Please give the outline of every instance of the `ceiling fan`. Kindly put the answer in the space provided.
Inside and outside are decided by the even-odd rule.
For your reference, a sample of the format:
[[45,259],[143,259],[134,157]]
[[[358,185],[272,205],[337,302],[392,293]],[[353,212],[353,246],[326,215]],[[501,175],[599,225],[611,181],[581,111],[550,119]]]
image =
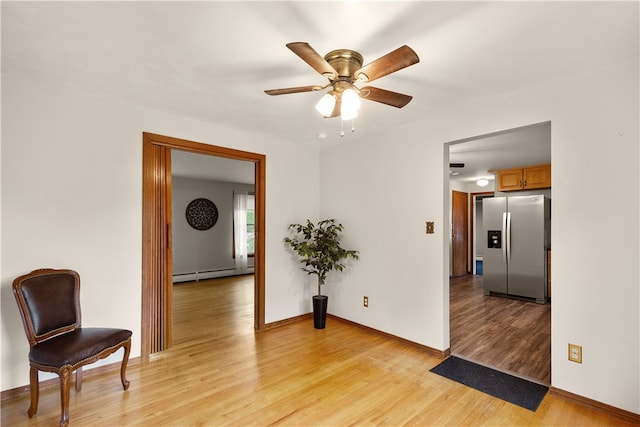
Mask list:
[[330,87],[329,92],[322,97],[315,108],[326,117],[340,117],[344,120],[349,120],[356,117],[361,98],[400,108],[411,102],[412,96],[370,86],[359,88],[355,84],[370,82],[419,62],[417,54],[409,47],[405,45],[362,67],[364,57],[356,51],[345,49],[333,50],[323,57],[319,54],[306,42],[293,42],[285,45],[292,51],[319,73],[328,79],[329,83],[325,86],[315,85],[277,89],[265,90],[267,95],[279,95],[304,92],[320,91]]

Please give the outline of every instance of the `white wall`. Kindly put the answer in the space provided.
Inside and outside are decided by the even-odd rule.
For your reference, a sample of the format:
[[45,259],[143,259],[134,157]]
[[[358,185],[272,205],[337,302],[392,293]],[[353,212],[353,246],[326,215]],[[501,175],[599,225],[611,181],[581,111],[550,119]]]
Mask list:
[[[228,271],[235,269],[235,260],[233,255],[234,233],[234,191],[241,191],[254,192],[254,185],[172,176],[172,222],[173,266],[174,281],[194,280],[194,274],[188,274],[183,278],[174,276],[182,274],[197,272],[205,272],[213,270],[227,270],[226,275],[235,273]],[[218,210],[218,219],[215,225],[207,230],[197,230],[190,226],[186,219],[185,211],[190,202],[201,197],[212,201]],[[254,267],[254,257],[248,257],[247,266]],[[238,268],[238,272],[246,272],[246,269]]]
[[[449,348],[448,277],[448,172],[443,161],[443,143],[550,120],[552,129],[553,223],[552,386],[633,412],[640,413],[640,331],[639,220],[640,216],[638,60],[588,72],[570,79],[556,81],[449,115],[429,118],[419,125],[388,135],[373,135],[364,143],[347,143],[321,152],[321,216],[338,218],[346,227],[346,241],[362,255],[350,271],[327,284],[330,313],[441,350]],[[567,346],[570,342],[583,346],[583,364],[567,361]],[[436,221],[436,234],[425,235],[424,222]],[[369,296],[369,308],[362,307],[362,295]],[[360,118],[360,130],[366,127],[366,117]]]
[[[288,223],[335,215],[345,226],[345,247],[361,250],[361,257],[342,275],[331,277],[325,291],[330,295],[329,312],[440,350],[449,346],[448,293],[448,176],[443,143],[549,120],[552,124],[553,226],[552,385],[636,413],[640,412],[639,208],[638,61],[613,67],[586,71],[584,75],[523,90],[517,94],[448,115],[426,117],[424,122],[387,135],[371,135],[363,144],[347,140],[339,146],[322,152],[320,159],[315,149],[100,99],[11,76],[2,75],[2,142],[1,353],[2,390],[28,384],[27,345],[10,287],[13,278],[40,266],[77,268],[83,280],[82,299],[85,326],[127,327],[134,331],[133,358],[140,353],[140,323],[142,131],[267,154],[266,323],[309,312],[312,287],[282,243]],[[567,362],[567,342],[583,345],[583,365]],[[436,221],[435,234],[424,235],[425,221]],[[366,133],[366,117],[360,118],[359,132]],[[362,308],[362,295],[369,295],[369,309]]]
[[[128,327],[134,334],[131,357],[140,355],[141,282],[142,132],[149,132],[264,154],[267,158],[266,286],[266,323],[308,312],[303,289],[290,278],[297,276],[297,265],[291,262],[282,242],[287,223],[318,215],[318,149],[268,139],[261,136],[95,98],[73,91],[2,74],[2,170],[1,353],[2,391],[28,384],[28,346],[11,288],[11,281],[18,276],[40,267],[71,268],[79,272],[82,280],[81,297],[84,326]],[[290,176],[307,176],[306,180],[291,180]]]

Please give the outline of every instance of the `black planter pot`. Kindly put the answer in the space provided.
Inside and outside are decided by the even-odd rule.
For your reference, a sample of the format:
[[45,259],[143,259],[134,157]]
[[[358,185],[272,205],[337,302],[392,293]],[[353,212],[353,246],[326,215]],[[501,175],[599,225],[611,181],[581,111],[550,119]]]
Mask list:
[[324,329],[326,324],[326,319],[328,300],[328,296],[322,295],[316,295],[312,297],[313,301],[314,323],[314,329]]

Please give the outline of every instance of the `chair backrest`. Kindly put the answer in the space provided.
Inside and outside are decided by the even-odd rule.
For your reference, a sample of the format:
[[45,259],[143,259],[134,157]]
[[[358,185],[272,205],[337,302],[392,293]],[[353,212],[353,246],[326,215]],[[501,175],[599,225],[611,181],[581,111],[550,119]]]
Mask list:
[[81,326],[81,316],[79,295],[80,285],[80,278],[76,271],[62,269],[40,269],[16,278],[13,282],[13,291],[16,298],[28,340],[31,347],[40,342],[60,334],[75,330]]

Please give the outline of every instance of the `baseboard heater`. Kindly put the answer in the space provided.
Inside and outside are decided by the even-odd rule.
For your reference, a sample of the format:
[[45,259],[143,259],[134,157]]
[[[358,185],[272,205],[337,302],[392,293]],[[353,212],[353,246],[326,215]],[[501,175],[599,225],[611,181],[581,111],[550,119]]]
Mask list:
[[246,267],[248,268],[238,269],[232,268],[201,271],[182,273],[173,274],[173,283],[204,280],[214,278],[246,274],[250,274],[254,272],[254,267]]

